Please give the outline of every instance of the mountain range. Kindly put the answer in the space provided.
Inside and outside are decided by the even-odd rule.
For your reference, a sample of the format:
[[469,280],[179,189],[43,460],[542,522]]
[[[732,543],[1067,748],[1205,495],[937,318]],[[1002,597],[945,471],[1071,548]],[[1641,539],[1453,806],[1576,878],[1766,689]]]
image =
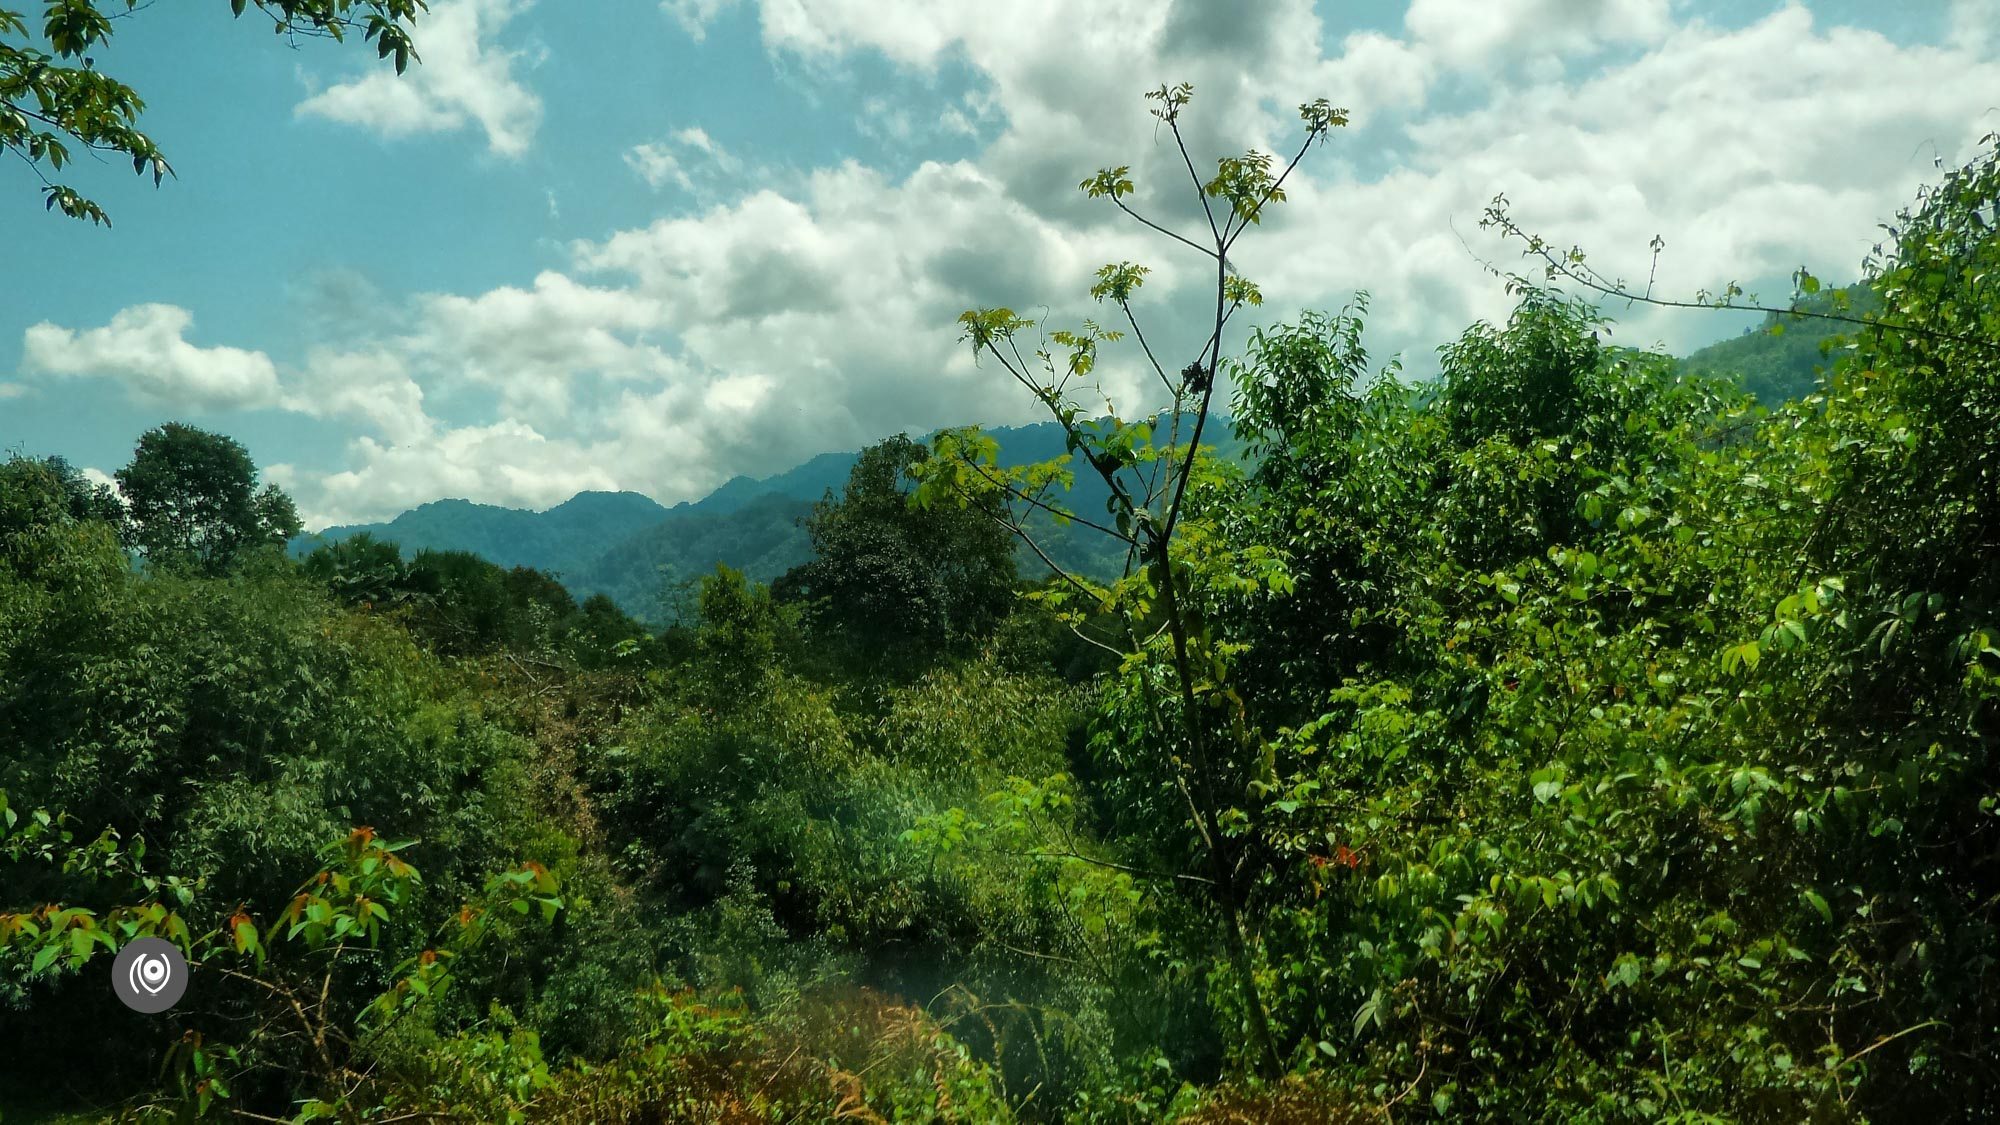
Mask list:
[[[640,620],[658,623],[666,615],[666,600],[676,585],[726,563],[755,580],[768,582],[812,556],[803,521],[817,501],[844,488],[859,452],[823,453],[785,472],[764,478],[734,477],[701,499],[668,507],[635,492],[585,492],[542,512],[447,499],[427,503],[383,523],[338,526],[295,538],[289,546],[295,555],[362,534],[399,545],[407,557],[424,550],[472,552],[505,567],[526,566],[556,574],[578,600],[602,592]],[[1063,565],[1096,575],[1115,570],[1120,560],[1081,528],[1044,528],[1045,548]],[[999,441],[1004,464],[1047,460],[1066,451],[1062,430],[1052,422],[1020,427],[995,427],[986,431]],[[1081,477],[1069,501],[1081,513],[1102,507],[1104,490]],[[1047,573],[1046,567],[1023,550],[1023,574]]]
[[[525,566],[553,573],[580,599],[603,592],[640,620],[660,623],[674,587],[726,563],[758,581],[770,581],[809,558],[812,550],[802,521],[822,497],[843,488],[859,452],[824,453],[782,473],[763,478],[734,477],[701,499],[668,507],[635,492],[583,492],[546,511],[512,509],[452,498],[428,503],[382,523],[333,527],[292,541],[294,554],[364,533],[399,545],[407,556],[425,550],[466,550],[506,567]],[[1760,399],[1772,404],[1810,392],[1828,359],[1818,345],[1846,326],[1824,321],[1792,321],[1787,331],[1771,316],[1762,328],[1702,349],[1682,360],[1683,370],[1734,377]],[[1060,529],[1044,522],[1038,536],[1045,550],[1066,568],[1097,575],[1115,573],[1122,560],[1109,541],[1075,525]],[[1009,465],[1044,460],[1065,452],[1062,430],[1053,422],[991,429]],[[1068,503],[1082,515],[1101,510],[1106,492],[1088,473],[1080,473]],[[1209,430],[1225,457],[1241,454],[1225,422]],[[1877,307],[1873,293],[1858,285],[1845,290],[1858,313]],[[1046,574],[1046,567],[1023,548],[1023,574]],[[1830,306],[1831,292],[1806,307]]]

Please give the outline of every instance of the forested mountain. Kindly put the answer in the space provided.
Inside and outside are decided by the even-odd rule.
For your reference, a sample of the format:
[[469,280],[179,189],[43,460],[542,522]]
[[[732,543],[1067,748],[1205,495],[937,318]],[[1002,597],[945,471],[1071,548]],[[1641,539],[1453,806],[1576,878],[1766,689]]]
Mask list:
[[[1850,337],[1863,330],[1860,325],[1810,317],[1784,316],[1768,313],[1760,326],[1745,329],[1740,336],[1715,343],[1690,354],[1683,362],[1684,369],[1693,374],[1733,381],[1770,407],[1814,392],[1821,378],[1846,352],[1833,346],[1847,343]],[[1881,312],[1882,301],[1867,285],[1859,283],[1841,289],[1824,291],[1806,297],[1796,306],[1801,312],[1861,317]]]
[[769,582],[811,557],[810,541],[801,523],[813,508],[810,500],[770,490],[743,502],[710,506],[706,502],[669,509],[661,519],[622,538],[595,538],[610,546],[580,565],[559,572],[564,584],[580,596],[602,593],[612,598],[622,609],[647,622],[662,622],[669,609],[661,603],[678,585],[713,572],[719,563],[740,571],[753,581]]
[[[624,611],[652,624],[662,622],[675,588],[724,564],[765,583],[809,558],[810,544],[802,522],[814,503],[844,484],[860,452],[838,452],[819,455],[786,472],[761,479],[735,477],[701,500],[665,507],[637,493],[586,492],[542,513],[450,499],[425,504],[386,523],[338,526],[292,539],[291,553],[302,557],[318,547],[363,535],[401,547],[408,556],[423,551],[469,552],[505,568],[528,567],[554,574],[578,599],[605,593]],[[1114,576],[1123,565],[1122,556],[1094,537],[1044,519],[1037,520],[1046,548],[1057,564],[1101,577]],[[1054,423],[992,428],[1010,465],[1040,462],[1065,453],[1063,430]],[[1082,510],[1100,510],[1108,493],[1086,474],[1071,502]],[[1223,459],[1239,458],[1241,447],[1225,424],[1217,424],[1207,441]],[[1047,569],[1024,545],[1020,558],[1024,571],[1046,573]]]
[[331,527],[318,534],[299,535],[290,542],[291,552],[302,556],[318,546],[366,534],[380,541],[396,543],[408,554],[426,550],[471,552],[504,567],[524,566],[567,574],[589,563],[609,544],[659,523],[671,510],[638,493],[585,492],[543,513],[476,503],[462,499],[439,499],[398,515],[388,523]]

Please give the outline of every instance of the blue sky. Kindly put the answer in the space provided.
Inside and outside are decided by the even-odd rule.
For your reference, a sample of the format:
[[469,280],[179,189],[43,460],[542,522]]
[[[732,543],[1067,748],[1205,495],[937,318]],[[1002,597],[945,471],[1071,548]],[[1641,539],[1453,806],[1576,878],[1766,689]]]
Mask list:
[[[175,418],[233,434],[297,497],[310,525],[376,519],[441,496],[544,508],[583,488],[630,488],[670,502],[902,430],[1032,420],[1032,403],[956,343],[955,313],[974,303],[1048,308],[1057,322],[1090,315],[1087,276],[1107,260],[1155,264],[1146,311],[1171,349],[1200,281],[1173,247],[1077,196],[1075,183],[1103,164],[1133,164],[1144,204],[1168,220],[1192,218],[1138,94],[1164,80],[1196,84],[1188,131],[1203,155],[1291,144],[1290,105],[1321,95],[1354,110],[1354,125],[1309,158],[1285,211],[1244,241],[1243,266],[1271,298],[1264,321],[1372,292],[1371,350],[1423,371],[1436,346],[1509,303],[1473,255],[1505,253],[1476,227],[1481,207],[1501,190],[1535,229],[1641,271],[1649,238],[1667,239],[1661,282],[1680,293],[1738,278],[1775,294],[1798,264],[1843,281],[1914,188],[2000,125],[1994,8],[1987,0],[1703,4],[1668,0],[1303,0],[965,4],[920,0],[435,0],[416,34],[424,62],[399,79],[361,50],[277,38],[218,1],[141,8],[96,59],[148,99],[144,122],[179,172],[163,188],[84,159],[67,179],[112,211],[108,232],[45,214],[26,166],[0,168],[0,233],[14,285],[0,306],[0,445],[113,471],[145,428]],[[1682,351],[1741,327],[1712,315],[1623,313],[1622,339]],[[1129,410],[1149,408],[1133,356],[1116,354],[1103,367],[1107,395]]]

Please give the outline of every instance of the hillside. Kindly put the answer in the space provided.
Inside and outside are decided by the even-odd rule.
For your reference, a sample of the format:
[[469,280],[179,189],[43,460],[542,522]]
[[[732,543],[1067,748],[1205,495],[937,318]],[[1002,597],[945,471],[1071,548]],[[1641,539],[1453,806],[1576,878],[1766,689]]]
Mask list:
[[[1768,314],[1761,326],[1691,353],[1683,361],[1684,371],[1734,379],[1761,402],[1771,406],[1809,394],[1817,387],[1822,371],[1831,367],[1837,356],[1821,349],[1824,342],[1848,335],[1856,326],[1825,320],[1782,317]],[[1847,313],[1858,316],[1881,311],[1881,300],[1864,282],[1843,289],[1824,291],[1802,302],[1800,308],[1823,313],[1836,311],[1844,300]]]
[[[636,492],[586,492],[542,513],[450,499],[424,504],[385,523],[339,526],[292,541],[294,555],[363,533],[400,546],[406,556],[424,550],[470,551],[505,567],[526,566],[554,573],[578,599],[603,592],[627,612],[654,625],[662,622],[673,587],[726,564],[766,583],[811,556],[802,521],[817,500],[843,488],[858,451],[822,453],[784,472],[763,478],[733,477],[701,499],[668,507]],[[1831,359],[1821,346],[1850,326],[1830,321],[1773,317],[1757,328],[1698,350],[1682,359],[1683,370],[1735,380],[1768,406],[1811,393]],[[1079,526],[1058,527],[1044,517],[1029,521],[1040,545],[1063,567],[1102,578],[1117,572],[1123,561],[1112,542]],[[990,429],[1009,465],[1045,460],[1064,453],[1063,431],[1052,422]],[[1862,283],[1811,297],[1802,308],[1832,312],[1843,298],[1857,315],[1879,310],[1881,300]],[[1067,501],[1074,510],[1086,514],[1102,510],[1108,493],[1085,471]],[[1225,419],[1216,419],[1203,437],[1223,457],[1241,458],[1241,449]],[[1024,575],[1047,574],[1045,565],[1024,546],[1018,559]]]
[[607,542],[615,542],[661,522],[673,511],[638,493],[584,492],[542,513],[483,504],[461,499],[440,499],[403,513],[386,523],[335,526],[315,535],[300,535],[291,544],[292,554],[303,555],[322,543],[338,542],[365,533],[400,546],[407,556],[425,550],[467,550],[505,567],[526,566],[562,574],[574,572],[598,556]]
[[718,511],[690,504],[667,511],[664,518],[615,542],[591,561],[561,574],[564,584],[580,599],[599,593],[608,595],[627,612],[647,622],[659,622],[666,613],[665,602],[676,585],[712,571],[718,563],[727,563],[755,581],[768,582],[811,557],[811,547],[801,522],[812,509],[812,501],[770,490],[745,500],[740,506],[718,505]]
[[[407,557],[425,550],[466,550],[505,567],[525,566],[551,572],[579,599],[604,592],[627,612],[657,625],[665,612],[661,598],[676,585],[727,564],[755,580],[769,581],[810,557],[810,545],[801,522],[816,501],[844,486],[858,451],[824,452],[785,472],[762,478],[734,477],[700,500],[667,507],[636,492],[588,492],[541,513],[451,499],[424,504],[385,523],[337,526],[292,541],[294,555],[365,533],[399,546]],[[1056,528],[1045,519],[1035,521],[1038,541],[1063,566],[1096,576],[1114,573],[1123,562],[1102,537],[1078,527]],[[1064,435],[1055,423],[990,428],[1008,465],[1045,460],[1064,453]],[[1108,493],[1086,472],[1068,501],[1079,513],[1101,511]],[[1226,457],[1239,454],[1225,422],[1213,424],[1204,439]],[[1024,548],[1019,559],[1024,575],[1047,573],[1043,564]]]

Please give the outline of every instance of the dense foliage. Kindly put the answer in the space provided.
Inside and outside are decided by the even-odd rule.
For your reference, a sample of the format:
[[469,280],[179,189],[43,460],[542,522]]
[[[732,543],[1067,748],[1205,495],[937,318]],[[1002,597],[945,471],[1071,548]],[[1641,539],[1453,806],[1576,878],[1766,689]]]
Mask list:
[[829,494],[803,522],[811,541],[813,558],[783,574],[772,587],[775,595],[801,603],[816,626],[848,647],[845,663],[921,659],[988,634],[1009,607],[1015,587],[1014,538],[995,513],[974,508],[928,508],[910,504],[911,471],[929,457],[927,449],[901,435],[863,451],[840,498]]
[[[353,536],[291,561],[275,547],[284,520],[222,438],[183,433],[211,455],[163,458],[144,440],[120,500],[53,458],[0,465],[0,1097],[12,1117],[629,1121],[1972,1121],[2000,1118],[2000,771],[1991,752],[2000,724],[2000,152],[1991,148],[1916,200],[1849,306],[1867,325],[1814,349],[1827,373],[1761,403],[1724,373],[1610,345],[1592,305],[1530,285],[1505,323],[1469,327],[1425,386],[1369,367],[1365,304],[1247,331],[1232,359],[1220,328],[1260,296],[1229,264],[1233,240],[1281,200],[1286,170],[1254,155],[1224,159],[1201,189],[1213,220],[1218,332],[1138,422],[1077,405],[1107,330],[1093,324],[1016,352],[1031,326],[1003,308],[967,314],[969,340],[1049,409],[1064,443],[1045,460],[1010,458],[977,430],[871,447],[807,520],[813,556],[772,587],[725,566],[680,591],[672,626],[657,631],[535,569]],[[133,1016],[102,985],[111,950],[152,933],[188,948],[197,983],[169,1015]],[[1095,536],[1107,570],[1018,571],[1013,532],[1037,558],[1047,536]],[[1140,266],[1102,272],[1095,295],[1133,328]],[[1345,117],[1311,102],[1300,159]],[[1109,169],[1085,191],[1128,208],[1128,171]],[[1154,94],[1172,140],[1189,91]],[[1195,453],[1224,424],[1242,459]]]

